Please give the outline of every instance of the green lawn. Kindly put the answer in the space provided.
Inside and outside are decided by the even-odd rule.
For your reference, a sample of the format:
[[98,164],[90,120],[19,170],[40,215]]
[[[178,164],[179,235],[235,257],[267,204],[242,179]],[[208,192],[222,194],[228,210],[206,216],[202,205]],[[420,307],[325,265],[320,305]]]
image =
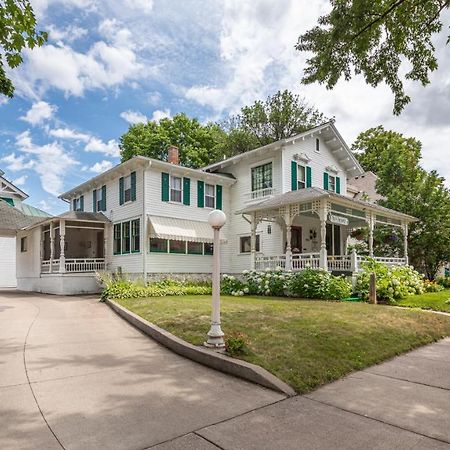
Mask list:
[[449,312],[450,314],[450,290],[446,289],[446,290],[439,292],[422,294],[408,297],[402,300],[397,301],[396,304],[400,306],[413,307],[438,311]]
[[[416,310],[405,310],[363,303],[334,302],[248,297],[222,297],[222,327],[225,333],[244,332],[250,350],[241,358],[262,366],[288,383],[301,393],[307,392],[323,384],[339,378],[352,371],[364,368],[424,344],[432,342],[450,334],[450,317],[436,315]],[[210,296],[182,296],[141,299],[125,299],[118,302],[153,323],[194,344],[201,345],[209,328]]]

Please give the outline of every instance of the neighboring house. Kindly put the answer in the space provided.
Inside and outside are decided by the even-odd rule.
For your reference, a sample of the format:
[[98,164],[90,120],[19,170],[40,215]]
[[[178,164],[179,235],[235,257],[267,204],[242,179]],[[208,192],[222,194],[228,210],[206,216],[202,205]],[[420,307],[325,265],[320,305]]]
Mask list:
[[[178,151],[174,146],[169,149],[168,162],[137,156],[61,195],[62,199],[70,204],[70,212],[24,229],[18,235],[18,239],[28,250],[17,254],[18,285],[20,289],[59,293],[93,292],[98,289],[93,272],[100,270],[120,271],[132,277],[149,277],[170,274],[201,276],[212,271],[213,233],[207,222],[209,212],[216,208],[224,210],[228,219],[221,232],[222,239],[221,266],[223,272],[236,273],[252,268],[260,270],[278,267],[288,270],[301,270],[308,266],[349,273],[357,271],[361,256],[347,254],[347,238],[352,228],[369,226],[369,249],[372,254],[374,227],[379,224],[401,227],[406,231],[413,217],[357,199],[347,191],[347,179],[363,174],[363,170],[338,132],[334,124],[330,122],[298,135],[219,162],[198,170],[179,166]],[[379,258],[391,264],[407,264],[407,250],[405,241],[405,254],[398,258]]]
[[347,184],[347,190],[349,195],[353,195],[353,198],[367,201],[375,203],[385,198],[379,194],[376,189],[376,184],[378,179],[377,175],[370,171],[368,171],[361,174],[348,179]]
[[16,278],[16,233],[18,229],[28,226],[41,221],[47,214],[40,210],[22,202],[29,196],[14,185],[4,177],[4,172],[0,170],[0,288],[9,288],[16,287],[17,283]]

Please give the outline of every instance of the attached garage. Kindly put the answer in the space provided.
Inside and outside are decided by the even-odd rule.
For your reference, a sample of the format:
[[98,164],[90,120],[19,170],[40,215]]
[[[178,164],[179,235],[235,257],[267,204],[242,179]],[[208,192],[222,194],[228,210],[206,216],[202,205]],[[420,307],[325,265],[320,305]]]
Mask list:
[[14,235],[10,237],[0,237],[0,288],[15,288],[17,284],[16,275],[16,239]]

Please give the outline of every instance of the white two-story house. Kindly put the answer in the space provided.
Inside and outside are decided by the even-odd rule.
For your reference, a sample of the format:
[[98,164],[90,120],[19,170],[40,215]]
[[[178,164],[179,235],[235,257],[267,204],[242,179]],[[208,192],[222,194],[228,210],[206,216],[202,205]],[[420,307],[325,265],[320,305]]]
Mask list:
[[213,234],[207,222],[209,211],[222,208],[228,219],[221,232],[221,269],[227,273],[238,273],[246,269],[262,270],[278,267],[287,270],[301,270],[308,266],[351,274],[357,271],[362,257],[347,251],[347,239],[352,229],[367,226],[369,230],[369,253],[373,256],[373,230],[379,224],[400,227],[404,230],[404,254],[396,258],[377,257],[390,264],[407,264],[407,228],[413,217],[355,198],[355,189],[347,191],[347,180],[364,172],[338,132],[334,124],[330,122],[298,135],[216,163],[202,169],[192,169],[181,166],[178,161],[178,151],[174,146],[169,149],[167,162],[137,156],[60,195],[70,206],[70,211],[26,228],[18,232],[17,275],[19,289],[63,294],[93,292],[98,289],[94,272],[104,270],[118,272],[145,279],[165,275],[203,276],[212,270]]

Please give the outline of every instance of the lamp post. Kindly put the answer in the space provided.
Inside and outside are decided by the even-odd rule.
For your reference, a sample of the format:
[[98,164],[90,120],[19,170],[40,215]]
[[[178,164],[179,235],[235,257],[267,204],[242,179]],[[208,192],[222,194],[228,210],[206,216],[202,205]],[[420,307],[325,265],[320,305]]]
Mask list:
[[208,217],[208,223],[213,229],[214,233],[213,256],[212,287],[212,304],[211,327],[207,335],[208,337],[204,345],[213,348],[224,348],[225,344],[223,338],[224,334],[221,329],[220,316],[220,230],[226,222],[226,215],[220,210],[213,210]]

